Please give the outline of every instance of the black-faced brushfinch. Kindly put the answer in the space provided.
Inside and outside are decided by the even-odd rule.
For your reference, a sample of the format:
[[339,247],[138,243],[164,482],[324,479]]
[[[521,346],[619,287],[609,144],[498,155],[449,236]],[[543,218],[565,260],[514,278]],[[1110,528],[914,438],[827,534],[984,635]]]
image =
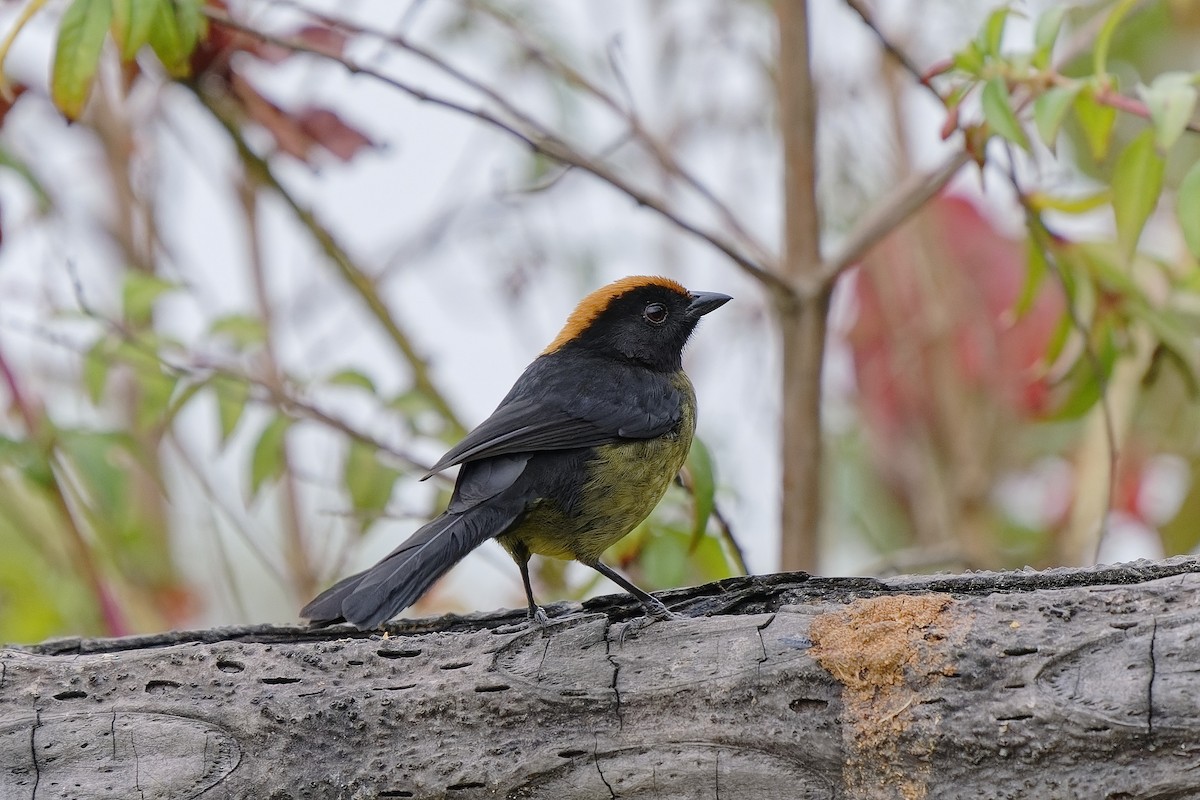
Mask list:
[[584,297],[554,341],[530,364],[494,412],[431,468],[425,478],[455,465],[462,464],[448,508],[373,567],[338,582],[302,608],[301,616],[320,626],[345,620],[362,629],[373,629],[414,603],[436,580],[473,549],[495,537],[518,564],[532,617],[543,624],[547,617],[534,600],[528,570],[530,554],[577,560],[595,569],[634,595],[651,618],[671,616],[663,604],[599,560],[602,553],[648,517],[686,460],[696,424],[696,394],[681,365],[682,350],[701,317],[731,300],[724,294],[689,291],[667,278],[635,276],[621,279]]

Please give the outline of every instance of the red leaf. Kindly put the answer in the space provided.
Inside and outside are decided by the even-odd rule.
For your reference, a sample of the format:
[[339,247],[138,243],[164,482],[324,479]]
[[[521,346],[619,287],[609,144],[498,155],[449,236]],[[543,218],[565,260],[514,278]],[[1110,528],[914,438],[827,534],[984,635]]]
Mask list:
[[206,36],[199,41],[191,57],[192,74],[203,74],[214,75],[228,81],[231,76],[231,59],[235,53],[245,53],[272,64],[277,64],[291,56],[293,52],[284,47],[272,44],[250,34],[214,21],[209,22]]
[[858,312],[848,336],[854,355],[857,383],[868,426],[886,445],[894,447],[914,430],[940,431],[947,404],[966,402],[963,397],[990,397],[998,408],[1018,419],[1036,418],[1048,400],[1044,355],[1065,307],[1061,291],[1053,281],[1046,281],[1028,312],[1016,320],[1012,314],[1026,277],[1025,249],[1022,243],[1004,235],[966,199],[940,195],[868,254],[853,286]]
[[241,103],[247,116],[270,133],[280,150],[306,163],[311,163],[312,149],[320,147],[342,161],[348,161],[364,148],[375,147],[374,142],[362,132],[346,123],[334,112],[325,108],[307,107],[297,112],[288,112],[266,98],[240,75],[233,72],[230,85],[233,94]]
[[347,35],[328,26],[307,25],[294,32],[291,37],[299,40],[325,54],[341,57],[348,39]]
[[22,84],[17,84],[10,87],[10,98],[7,99],[0,96],[0,126],[2,126],[7,115],[22,95],[27,91],[27,87]]
[[300,127],[296,119],[282,110],[279,106],[268,100],[240,75],[232,74],[231,87],[234,94],[241,102],[248,117],[267,130],[282,151],[302,161],[307,162],[313,141]]
[[374,147],[375,143],[358,129],[349,125],[334,112],[325,108],[307,107],[296,114],[299,129],[313,141],[342,161],[350,161],[361,149]]

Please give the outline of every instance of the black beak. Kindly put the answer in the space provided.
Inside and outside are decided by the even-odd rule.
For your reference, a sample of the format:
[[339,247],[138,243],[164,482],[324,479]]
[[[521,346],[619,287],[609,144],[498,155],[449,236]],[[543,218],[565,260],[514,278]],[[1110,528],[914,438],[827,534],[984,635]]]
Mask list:
[[698,318],[720,307],[732,299],[729,295],[711,292],[689,292],[691,300],[687,308],[688,315],[694,318]]

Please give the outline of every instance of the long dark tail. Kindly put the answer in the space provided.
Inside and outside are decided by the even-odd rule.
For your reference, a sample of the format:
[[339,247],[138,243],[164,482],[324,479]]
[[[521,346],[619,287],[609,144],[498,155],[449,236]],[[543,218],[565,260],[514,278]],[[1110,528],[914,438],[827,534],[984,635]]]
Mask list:
[[519,513],[516,509],[508,510],[491,505],[482,505],[457,514],[446,513],[421,528],[375,566],[340,581],[308,603],[300,612],[300,616],[310,620],[316,627],[345,620],[364,630],[375,628],[415,602],[439,578],[467,554],[485,541],[502,533],[513,524]]

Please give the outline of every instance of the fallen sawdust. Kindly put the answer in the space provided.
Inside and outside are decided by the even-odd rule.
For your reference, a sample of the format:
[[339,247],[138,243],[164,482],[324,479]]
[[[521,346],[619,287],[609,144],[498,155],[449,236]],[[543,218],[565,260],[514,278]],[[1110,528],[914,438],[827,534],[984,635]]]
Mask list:
[[842,686],[846,756],[844,771],[849,797],[921,799],[926,796],[926,779],[933,738],[913,731],[915,706],[936,697],[936,684],[953,671],[948,642],[962,638],[950,595],[930,594],[872,598],[855,601],[842,610],[817,616],[811,624],[812,655]]

